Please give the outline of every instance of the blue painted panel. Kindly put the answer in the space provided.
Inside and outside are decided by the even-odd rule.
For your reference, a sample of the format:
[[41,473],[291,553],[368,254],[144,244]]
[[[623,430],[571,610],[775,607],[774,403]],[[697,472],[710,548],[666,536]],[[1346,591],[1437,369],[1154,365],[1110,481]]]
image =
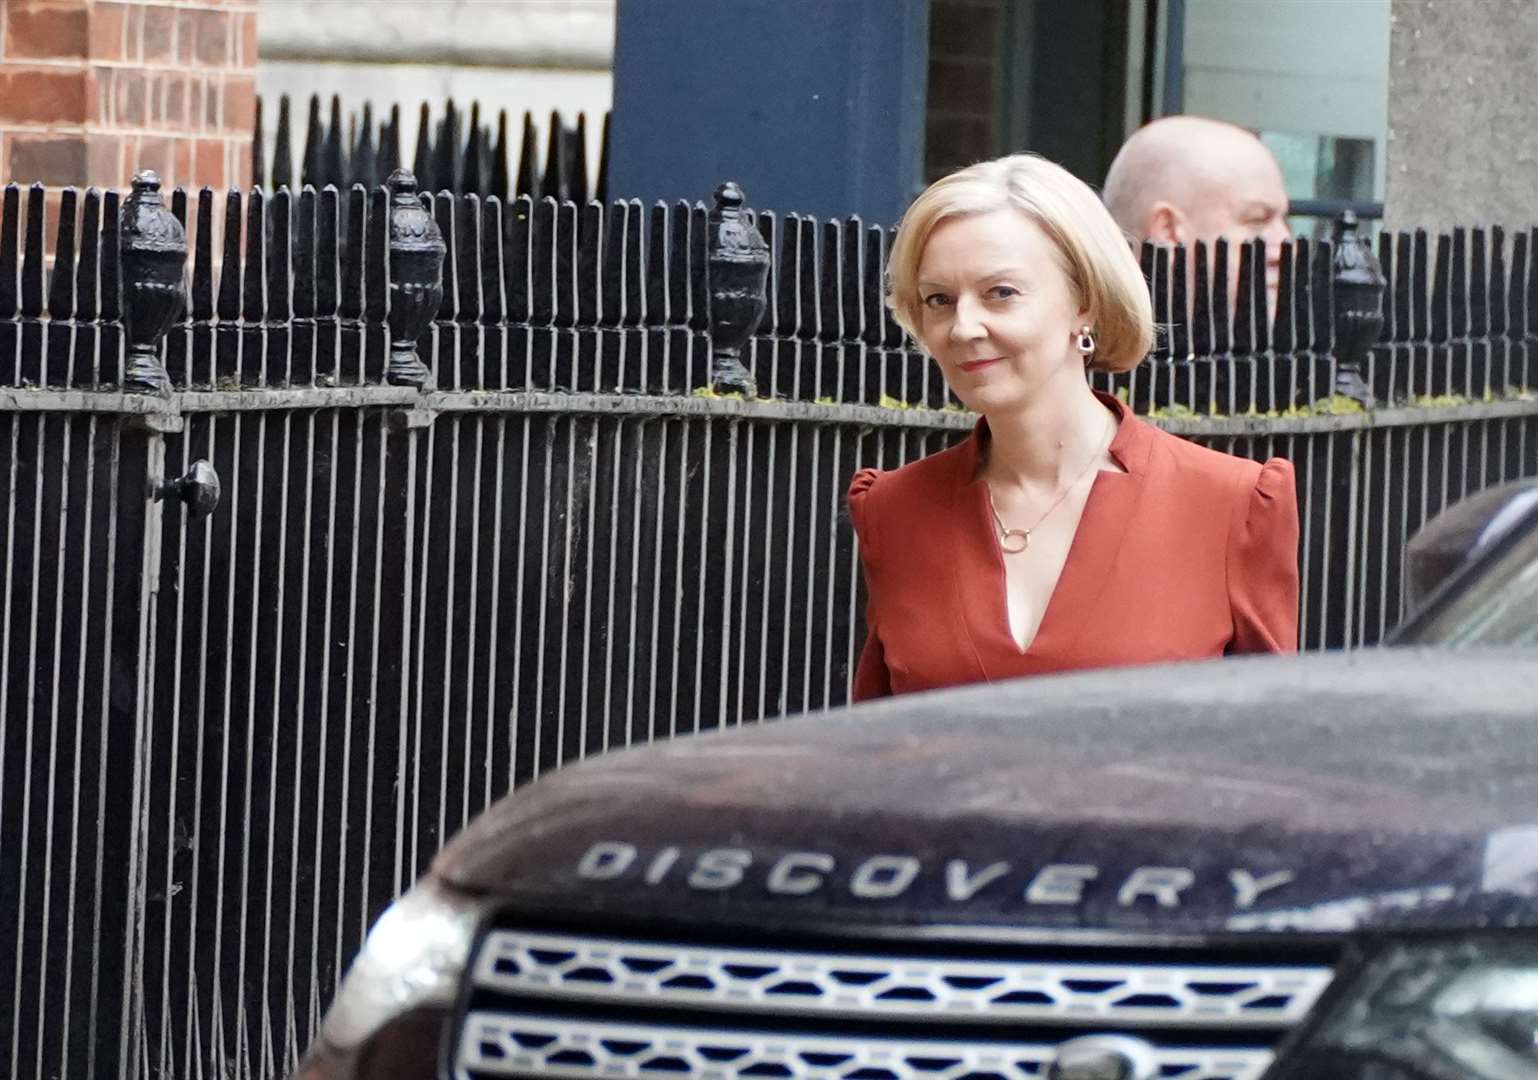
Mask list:
[[609,188],[613,197],[705,200],[722,179],[737,179],[753,207],[840,217],[856,213],[870,221],[892,223],[921,186],[928,26],[928,0],[618,0]]

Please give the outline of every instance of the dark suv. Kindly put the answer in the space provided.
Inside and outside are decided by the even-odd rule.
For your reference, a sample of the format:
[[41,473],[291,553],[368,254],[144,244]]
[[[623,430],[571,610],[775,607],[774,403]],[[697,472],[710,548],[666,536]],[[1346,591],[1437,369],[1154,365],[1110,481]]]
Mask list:
[[1506,488],[1432,523],[1412,553],[1419,588],[1436,587],[1390,649],[1095,672],[928,694],[617,753],[568,768],[496,804],[441,852],[429,875],[378,920],[299,1073],[306,1078],[506,1077],[899,1080],[1154,1080],[1538,1078],[1538,568],[1538,488]]

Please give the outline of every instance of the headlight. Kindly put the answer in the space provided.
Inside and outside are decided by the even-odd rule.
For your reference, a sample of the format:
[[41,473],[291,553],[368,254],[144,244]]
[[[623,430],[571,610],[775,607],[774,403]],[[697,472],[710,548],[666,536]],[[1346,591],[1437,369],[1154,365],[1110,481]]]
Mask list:
[[489,902],[457,891],[432,878],[425,879],[390,906],[373,926],[361,951],[345,977],[324,1021],[321,1037],[331,1048],[340,1052],[356,1049],[393,1019],[421,1006],[452,1006],[477,928]]
[[1342,992],[1321,1003],[1320,1019],[1310,1030],[1300,1033],[1301,1043],[1275,1074],[1293,1080],[1538,1080],[1538,941],[1509,939],[1493,934],[1486,938],[1416,944],[1396,943],[1371,956]]

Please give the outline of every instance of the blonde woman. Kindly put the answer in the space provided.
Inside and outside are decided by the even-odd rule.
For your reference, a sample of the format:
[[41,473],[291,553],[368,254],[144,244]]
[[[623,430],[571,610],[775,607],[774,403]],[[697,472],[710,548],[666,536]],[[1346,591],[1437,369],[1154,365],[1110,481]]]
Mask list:
[[1087,385],[1086,369],[1126,371],[1144,359],[1153,338],[1148,290],[1126,241],[1095,194],[1062,168],[1033,155],[1016,155],[968,167],[933,184],[903,217],[889,260],[890,304],[897,319],[939,367],[952,390],[980,418],[971,436],[956,446],[893,471],[860,470],[848,495],[868,589],[867,636],[854,681],[854,699],[1064,670],[1295,649],[1298,605],[1298,518],[1292,465],[1281,458],[1258,464],[1209,450],[1158,430]]

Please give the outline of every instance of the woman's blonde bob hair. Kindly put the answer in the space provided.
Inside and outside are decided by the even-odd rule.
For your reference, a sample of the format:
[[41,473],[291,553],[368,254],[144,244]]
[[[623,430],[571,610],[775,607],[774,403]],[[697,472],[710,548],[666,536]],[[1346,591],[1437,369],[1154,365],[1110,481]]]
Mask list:
[[1153,319],[1148,287],[1126,239],[1094,191],[1063,168],[1034,154],[1016,154],[966,167],[933,183],[909,206],[899,226],[888,261],[889,288],[887,302],[898,322],[920,343],[922,302],[916,282],[924,246],[937,225],[950,218],[1013,208],[1025,214],[1052,239],[1062,269],[1087,313],[1097,346],[1090,366],[1100,370],[1125,372],[1143,359],[1153,343]]

